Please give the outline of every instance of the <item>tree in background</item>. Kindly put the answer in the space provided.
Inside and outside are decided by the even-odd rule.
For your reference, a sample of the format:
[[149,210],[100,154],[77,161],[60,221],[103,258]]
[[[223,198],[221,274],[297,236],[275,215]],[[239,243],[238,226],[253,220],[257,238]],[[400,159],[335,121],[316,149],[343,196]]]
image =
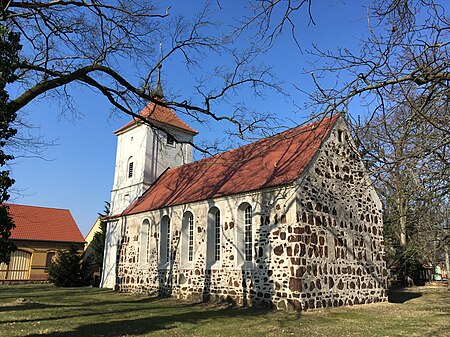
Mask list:
[[[358,48],[344,45],[335,51],[314,46],[309,52],[318,59],[309,70],[316,87],[314,92],[304,92],[309,98],[307,105],[316,117],[322,117],[330,113],[343,112],[369,161],[369,167],[384,204],[388,257],[391,263],[398,262],[402,267],[404,277],[413,276],[419,261],[424,257],[433,260],[437,252],[448,251],[448,230],[443,230],[444,224],[449,222],[446,210],[450,194],[450,123],[450,20],[447,0],[375,0],[367,2],[367,31],[361,39]],[[315,0],[286,0],[274,1],[264,0],[253,4],[254,14],[246,23],[252,22],[260,27],[258,38],[270,47],[286,28],[291,32],[295,42],[296,25],[303,10],[307,9],[313,22]],[[361,125],[359,116],[347,111],[352,103],[366,110],[366,125]]]
[[[440,151],[448,151],[447,146],[442,145],[442,131],[426,123],[413,112],[413,107],[406,103],[398,109],[392,109],[388,115],[374,117],[360,132],[361,147],[366,151],[367,166],[384,205],[384,232],[388,267],[397,271],[399,279],[405,283],[408,278],[418,279],[422,265],[435,265],[448,244],[448,232],[444,229],[448,214],[446,210],[449,179],[444,173],[446,165],[440,158]],[[422,105],[420,101],[415,103]]]
[[104,252],[105,245],[106,229],[106,222],[103,218],[109,215],[110,211],[110,203],[105,201],[105,208],[103,214],[98,214],[101,218],[100,227],[100,231],[96,232],[90,245],[94,251],[92,255],[92,261],[95,265],[99,267],[100,272],[102,271]]
[[4,149],[7,141],[16,134],[17,130],[11,126],[16,117],[16,113],[10,110],[11,103],[6,88],[7,84],[14,82],[17,78],[15,74],[16,69],[16,65],[19,59],[18,54],[21,48],[19,34],[11,32],[4,26],[0,24],[0,166],[3,170],[0,171],[0,262],[9,264],[11,252],[15,250],[15,246],[12,242],[8,240],[11,235],[11,231],[14,227],[14,223],[9,214],[8,206],[2,205],[9,199],[9,195],[8,191],[15,181],[10,176],[9,171],[3,169],[7,162],[14,157],[10,154],[5,153]]
[[78,287],[90,285],[91,281],[89,270],[89,266],[90,262],[89,259],[83,259],[83,255],[79,253],[76,247],[74,245],[68,250],[58,252],[56,259],[51,265],[49,269],[49,281],[60,287]]

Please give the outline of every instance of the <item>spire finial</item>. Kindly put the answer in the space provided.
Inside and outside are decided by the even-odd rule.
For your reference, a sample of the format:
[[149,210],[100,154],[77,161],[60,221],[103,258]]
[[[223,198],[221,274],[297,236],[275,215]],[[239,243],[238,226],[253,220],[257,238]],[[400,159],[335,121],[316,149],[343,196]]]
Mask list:
[[161,56],[160,54],[160,59],[158,62],[157,69],[158,67],[158,74],[157,83],[156,85],[153,93],[155,97],[162,99],[164,96],[164,94],[161,83],[161,77],[162,59],[162,43],[160,43],[160,50]]

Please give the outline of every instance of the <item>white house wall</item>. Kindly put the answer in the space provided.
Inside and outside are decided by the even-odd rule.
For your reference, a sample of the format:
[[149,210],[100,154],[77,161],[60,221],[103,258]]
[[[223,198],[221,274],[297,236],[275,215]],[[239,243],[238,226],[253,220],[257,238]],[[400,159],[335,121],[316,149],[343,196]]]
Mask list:
[[102,277],[100,285],[103,288],[115,288],[117,283],[117,255],[118,251],[119,239],[120,230],[119,221],[112,221],[107,224],[105,236],[105,249],[104,253],[103,262]]

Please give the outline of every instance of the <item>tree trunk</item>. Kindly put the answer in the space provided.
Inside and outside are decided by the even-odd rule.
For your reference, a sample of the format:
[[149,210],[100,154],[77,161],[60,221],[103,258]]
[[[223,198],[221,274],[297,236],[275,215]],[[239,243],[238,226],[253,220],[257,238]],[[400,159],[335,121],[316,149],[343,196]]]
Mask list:
[[448,244],[445,248],[445,261],[446,265],[447,277],[448,290],[450,291],[450,266],[449,253],[450,247]]
[[400,197],[398,199],[399,225],[400,237],[400,245],[401,247],[405,247],[407,242],[406,229],[406,203],[404,199]]

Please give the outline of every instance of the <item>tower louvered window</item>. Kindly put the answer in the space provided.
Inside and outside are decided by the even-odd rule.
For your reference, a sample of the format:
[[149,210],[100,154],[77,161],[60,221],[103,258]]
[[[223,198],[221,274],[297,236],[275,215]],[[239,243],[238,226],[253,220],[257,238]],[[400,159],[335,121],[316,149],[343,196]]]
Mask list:
[[128,178],[131,178],[133,175],[134,163],[132,162],[130,162],[128,168]]

